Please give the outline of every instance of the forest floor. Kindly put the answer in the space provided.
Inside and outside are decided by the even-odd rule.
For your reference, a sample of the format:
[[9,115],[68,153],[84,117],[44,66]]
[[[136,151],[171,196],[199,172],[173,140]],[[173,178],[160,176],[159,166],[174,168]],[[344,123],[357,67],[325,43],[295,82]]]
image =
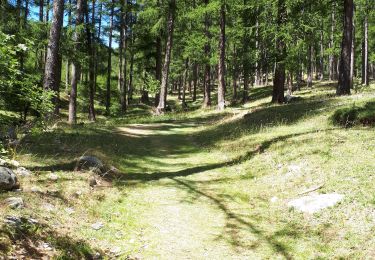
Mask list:
[[[173,113],[158,117],[144,114],[144,110],[135,105],[127,118],[101,119],[96,123],[71,127],[61,123],[43,132],[35,131],[23,140],[14,157],[34,174],[20,178],[23,191],[0,194],[0,201],[11,196],[21,196],[25,203],[25,208],[16,210],[0,205],[0,216],[19,216],[22,224],[15,228],[4,223],[0,227],[0,256],[46,258],[50,257],[91,259],[97,253],[106,258],[135,259],[304,259],[319,258],[368,259],[375,258],[375,132],[373,127],[365,126],[343,128],[332,125],[330,118],[338,108],[369,104],[372,109],[375,101],[375,85],[360,89],[357,93],[347,97],[334,97],[334,86],[325,82],[295,93],[297,99],[286,105],[269,105],[271,87],[259,87],[252,90],[250,102],[244,106],[230,107],[224,112],[212,110],[193,109],[189,112]],[[300,213],[287,207],[287,202],[317,184],[322,187],[314,193],[327,193],[336,192],[344,195],[343,201],[337,205],[314,214]],[[111,180],[99,179],[99,185],[93,188],[89,186],[90,173],[74,172],[74,160],[84,154],[94,155],[120,171],[121,175]],[[51,173],[56,174],[59,179],[51,178]]]

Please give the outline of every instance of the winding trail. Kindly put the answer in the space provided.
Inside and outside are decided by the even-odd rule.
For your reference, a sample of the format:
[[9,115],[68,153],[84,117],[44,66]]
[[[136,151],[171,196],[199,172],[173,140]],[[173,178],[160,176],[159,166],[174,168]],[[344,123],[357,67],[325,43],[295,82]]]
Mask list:
[[[160,124],[140,124],[117,128],[118,134],[142,140],[143,147],[137,147],[149,152],[152,162],[148,167],[149,171],[138,174],[129,175],[132,181],[144,183],[141,187],[133,190],[133,195],[147,202],[150,206],[139,218],[146,228],[142,238],[148,246],[141,251],[141,257],[147,259],[255,259],[259,258],[252,250],[241,242],[240,234],[246,229],[251,231],[247,235],[250,242],[255,239],[251,225],[236,214],[235,210],[242,212],[246,209],[236,207],[232,210],[227,205],[227,200],[221,197],[215,188],[216,180],[220,179],[219,168],[225,165],[227,158],[201,149],[192,136],[203,129],[203,125],[188,123],[180,124],[162,123]],[[231,200],[230,205],[236,205]]]

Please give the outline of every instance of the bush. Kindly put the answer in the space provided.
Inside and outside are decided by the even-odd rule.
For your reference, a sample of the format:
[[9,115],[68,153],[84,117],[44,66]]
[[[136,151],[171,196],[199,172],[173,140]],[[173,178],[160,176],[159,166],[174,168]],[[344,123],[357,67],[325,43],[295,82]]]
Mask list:
[[331,118],[333,124],[345,127],[351,127],[356,125],[371,126],[375,126],[375,102],[369,102],[362,106],[356,106],[354,103],[351,107],[339,109],[335,111]]
[[51,100],[54,93],[50,91],[44,91],[40,84],[41,80],[38,76],[27,73],[20,68],[19,56],[27,53],[28,49],[25,44],[17,44],[14,36],[7,35],[0,32],[0,107],[9,111],[20,112],[25,119],[27,113],[30,111],[36,112],[36,114],[44,114],[52,111],[53,107]]

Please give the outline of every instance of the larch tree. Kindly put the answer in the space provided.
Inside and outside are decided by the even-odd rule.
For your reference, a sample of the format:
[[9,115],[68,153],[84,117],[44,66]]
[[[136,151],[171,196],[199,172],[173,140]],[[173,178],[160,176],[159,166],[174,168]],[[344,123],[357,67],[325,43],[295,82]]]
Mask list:
[[343,17],[344,21],[343,26],[344,28],[342,37],[340,62],[339,69],[339,77],[338,84],[336,92],[337,95],[350,95],[351,83],[350,75],[351,65],[352,38],[353,36],[353,9],[354,7],[353,0],[344,0],[344,10]]
[[277,5],[277,29],[278,33],[276,41],[276,60],[274,78],[273,83],[272,102],[277,103],[284,103],[284,91],[286,74],[285,70],[286,48],[283,35],[281,35],[280,31],[285,24],[286,18],[287,13],[285,0],[278,0]]
[[219,48],[219,55],[218,76],[218,80],[219,84],[218,87],[218,109],[220,110],[224,110],[225,106],[225,92],[226,88],[225,83],[225,50],[226,46],[225,31],[226,22],[225,13],[226,13],[225,6],[225,0],[221,0],[220,7],[220,27]]
[[167,39],[166,44],[165,57],[162,72],[162,78],[160,91],[159,102],[157,108],[157,113],[161,114],[165,111],[166,107],[167,95],[168,89],[168,83],[169,69],[171,60],[173,40],[174,25],[175,21],[176,5],[176,1],[174,0],[169,0],[169,6],[167,26]]
[[84,0],[77,0],[76,13],[76,17],[75,30],[73,38],[74,44],[74,49],[75,55],[73,59],[72,65],[72,69],[71,89],[69,99],[69,103],[68,124],[77,124],[77,87],[80,76],[81,70],[81,64],[78,55],[79,50],[80,52],[81,44],[80,45],[81,37],[81,26],[84,21]]
[[49,37],[47,51],[47,56],[44,75],[44,81],[43,85],[45,90],[50,90],[55,92],[55,97],[53,101],[55,108],[55,112],[58,112],[58,108],[59,104],[57,96],[58,94],[58,86],[61,79],[58,76],[60,75],[61,67],[59,67],[59,47],[60,43],[61,29],[63,24],[64,2],[63,0],[55,0],[53,8],[53,17]]

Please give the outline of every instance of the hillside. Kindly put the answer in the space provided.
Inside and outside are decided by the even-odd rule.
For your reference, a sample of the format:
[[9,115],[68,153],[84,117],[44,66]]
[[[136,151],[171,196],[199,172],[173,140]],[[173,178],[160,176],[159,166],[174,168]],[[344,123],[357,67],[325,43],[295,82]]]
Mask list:
[[[7,221],[1,221],[0,245],[2,257],[17,258],[27,257],[40,258],[51,256],[63,259],[93,258],[148,259],[310,259],[315,258],[369,259],[375,257],[375,207],[374,187],[375,169],[375,132],[370,123],[344,127],[332,124],[332,115],[341,108],[365,107],[367,115],[375,116],[375,86],[366,87],[351,96],[335,97],[333,86],[325,82],[295,93],[297,98],[285,105],[270,105],[270,87],[259,87],[252,90],[249,103],[244,106],[229,107],[223,112],[201,109],[190,103],[191,111],[167,114],[157,117],[148,114],[147,108],[134,104],[128,115],[122,118],[100,118],[97,123],[85,123],[73,127],[61,122],[45,130],[33,130],[21,142],[14,153],[14,159],[31,172],[29,176],[19,177],[21,191],[0,193],[0,202],[9,197],[22,197],[24,208],[11,209],[4,202],[0,207],[0,216]],[[302,213],[287,206],[289,201],[306,195],[336,193],[344,196],[340,203],[313,214]],[[109,170],[103,178],[93,172],[75,171],[75,160],[83,155],[97,156]]]

